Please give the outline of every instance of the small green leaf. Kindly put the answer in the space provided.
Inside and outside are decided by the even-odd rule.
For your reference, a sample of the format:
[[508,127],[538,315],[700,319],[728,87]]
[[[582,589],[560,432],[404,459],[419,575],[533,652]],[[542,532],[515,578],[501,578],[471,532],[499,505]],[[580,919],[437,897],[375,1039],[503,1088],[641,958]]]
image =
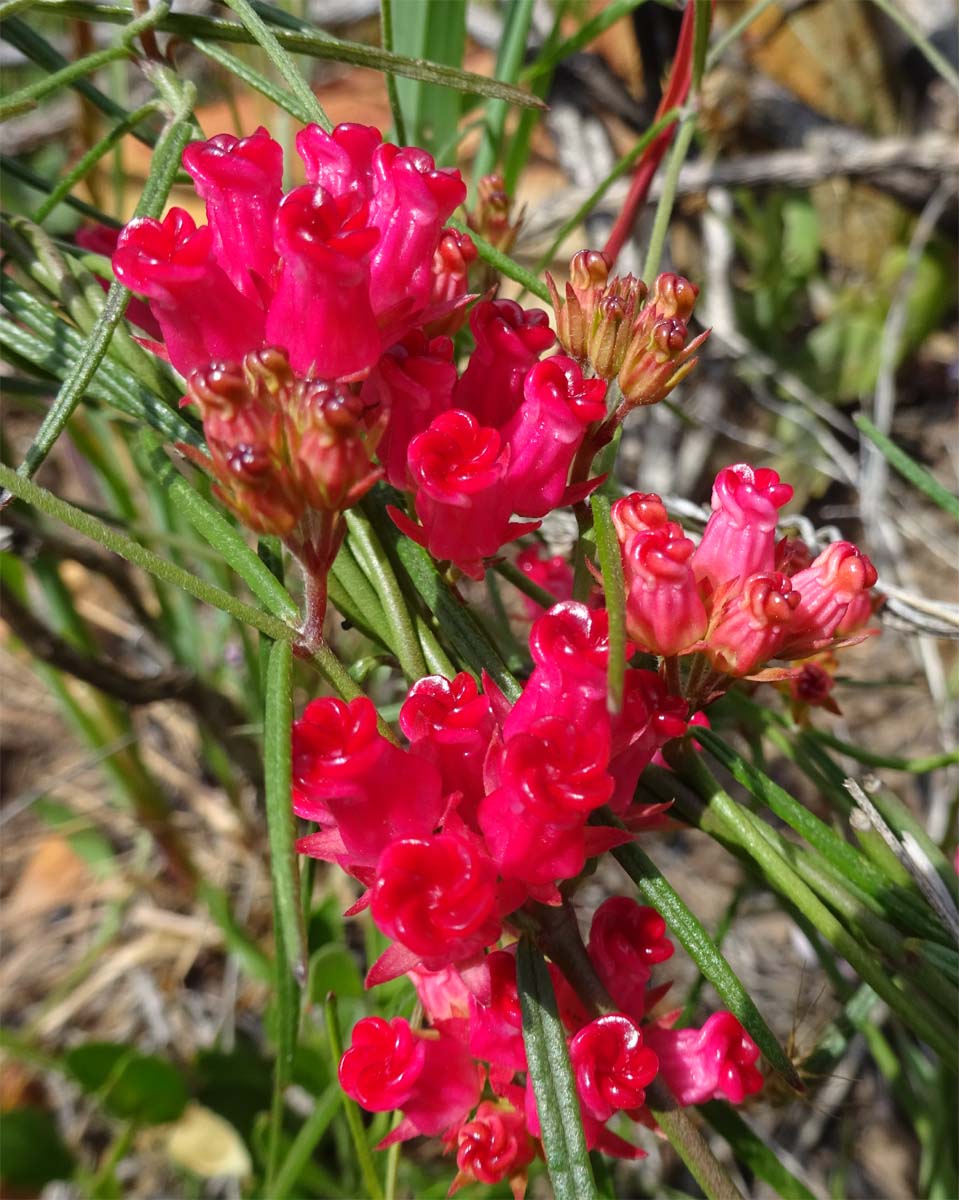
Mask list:
[[578,1096],[567,1049],[565,1032],[558,1015],[553,987],[544,958],[527,937],[522,937],[517,954],[517,980],[522,1012],[523,1035],[541,1128],[541,1135],[551,1182],[557,1200],[591,1200],[597,1193],[583,1131]]
[[35,1193],[53,1180],[66,1180],[71,1177],[74,1166],[73,1156],[62,1140],[53,1116],[45,1111],[35,1108],[20,1108],[3,1114],[0,1124],[0,1177],[8,1187]]
[[331,991],[341,998],[360,998],[363,994],[363,981],[355,959],[344,945],[329,944],[320,948],[311,958],[309,976],[308,994],[311,1002],[321,1003]]
[[816,1200],[814,1194],[782,1164],[775,1154],[732,1107],[718,1101],[711,1101],[700,1106],[700,1110],[712,1126],[729,1144],[737,1161],[745,1166],[759,1178],[770,1185],[782,1200]]
[[952,493],[936,480],[928,470],[912,458],[883,433],[862,413],[853,418],[855,423],[860,430],[880,451],[893,467],[897,471],[910,483],[951,516],[959,521],[959,498]]
[[66,1068],[87,1094],[96,1095],[106,1110],[115,1116],[142,1124],[161,1124],[176,1120],[184,1110],[189,1097],[183,1075],[171,1064],[156,1056],[138,1054],[125,1045],[105,1042],[90,1042],[70,1050],[65,1057]]

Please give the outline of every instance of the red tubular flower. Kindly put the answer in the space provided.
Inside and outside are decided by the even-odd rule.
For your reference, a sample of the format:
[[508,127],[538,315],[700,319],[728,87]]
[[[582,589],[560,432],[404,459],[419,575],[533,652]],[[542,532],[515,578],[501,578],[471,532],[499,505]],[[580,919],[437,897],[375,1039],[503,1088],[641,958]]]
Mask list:
[[775,529],[779,510],[792,498],[793,490],[790,485],[782,483],[776,471],[765,468],[755,470],[747,464],[737,464],[719,472],[714,483],[712,498],[712,513],[692,562],[696,578],[707,581],[714,590],[733,580],[773,570],[775,554]]
[[405,533],[419,541],[438,559],[448,559],[473,578],[483,578],[483,559],[496,554],[502,545],[525,529],[510,525],[508,502],[502,487],[509,457],[496,430],[481,426],[473,415],[453,408],[434,419],[429,428],[411,440],[408,455],[409,472],[417,488],[415,507],[423,528],[418,528],[393,509],[393,519]]
[[569,1051],[580,1099],[586,1111],[599,1122],[607,1121],[615,1112],[641,1107],[645,1100],[645,1089],[657,1074],[658,1062],[656,1053],[643,1044],[643,1034],[636,1022],[624,1014],[616,1013],[598,1018],[579,1031],[570,1042]]
[[762,1077],[755,1065],[759,1057],[759,1050],[737,1019],[730,1012],[722,1011],[712,1015],[701,1029],[670,1029],[655,1025],[646,1026],[644,1030],[646,1041],[659,1057],[659,1069],[667,1085],[682,1106],[705,1103],[709,1099],[724,1097],[736,1105],[762,1088]]
[[467,839],[448,832],[434,837],[398,840],[388,845],[381,854],[372,891],[371,912],[381,930],[424,959],[427,968],[466,959],[498,939],[501,927],[494,914],[496,903],[496,878],[491,862]]
[[[524,401],[502,428],[502,437],[509,447],[510,455],[506,484],[511,511],[530,517],[542,517],[570,499],[567,481],[570,466],[581,444],[587,426],[606,415],[606,384],[598,379],[584,380],[580,368],[572,359],[558,355],[533,364],[525,378],[523,386]],[[581,498],[583,488],[576,488],[576,499]]]
[[[442,814],[441,784],[438,769],[424,759],[401,751],[380,735],[376,726],[376,710],[367,697],[359,697],[349,703],[327,696],[311,702],[293,728],[294,810],[303,818],[325,822],[332,817],[345,848],[348,864],[373,867],[385,848],[397,838],[414,838],[432,833]],[[304,853],[311,853],[311,841],[308,837],[300,843]]]
[[656,672],[638,669],[627,669],[624,684],[624,696],[622,710],[612,722],[613,752],[610,762],[610,771],[617,785],[609,806],[618,814],[623,814],[633,802],[639,777],[663,745],[686,732],[688,707],[685,700],[668,692],[664,682]]
[[748,577],[742,584],[742,589],[728,599],[714,617],[706,637],[706,653],[714,669],[736,678],[751,675],[770,659],[777,656],[789,633],[801,595],[785,575],[774,573],[761,573]]
[[[587,835],[600,832],[596,830],[585,830],[583,821],[555,823],[536,818],[525,805],[523,795],[514,788],[504,787],[494,791],[482,801],[479,811],[479,821],[490,855],[504,879],[521,881],[532,889],[546,888],[540,898],[556,899],[555,881],[573,878],[583,869],[588,855]],[[630,838],[626,836],[612,844],[620,844]],[[607,849],[611,843],[607,842],[601,849]]]
[[650,531],[634,534],[624,548],[624,568],[627,592],[626,605],[626,631],[630,639],[656,654],[669,657],[687,651],[705,634],[707,617],[690,563],[696,548],[694,543],[684,536],[678,524],[670,523]]
[[[567,559],[560,555],[544,556],[542,549],[537,543],[525,548],[517,555],[516,564],[533,582],[548,591],[560,601],[572,599],[573,583],[573,570]],[[536,619],[546,611],[544,607],[531,598],[523,595],[523,603],[527,616],[531,621]]]
[[452,393],[457,377],[453,359],[453,342],[447,337],[428,339],[421,331],[413,331],[381,357],[363,385],[361,396],[365,405],[378,407],[389,419],[379,447],[380,459],[385,468],[388,481],[400,491],[410,487],[407,463],[409,444],[414,436],[426,430],[433,418],[450,407]]
[[561,717],[543,717],[530,724],[527,730],[516,734],[506,742],[499,765],[499,775],[502,785],[520,796],[524,813],[535,820],[559,826],[579,825],[590,812],[607,801],[613,791],[613,782],[607,771],[609,756],[609,727],[579,728]]
[[595,911],[591,926],[588,947],[589,954],[598,974],[618,1007],[637,1022],[641,1021],[646,1011],[646,987],[650,979],[652,967],[669,959],[674,951],[673,943],[665,936],[665,920],[653,909],[639,904],[627,897],[610,897]]
[[[78,228],[73,235],[75,243],[79,246],[94,253],[110,259],[116,250],[121,229],[103,224],[94,224]],[[143,301],[135,297],[128,302],[125,314],[127,320],[149,336],[150,340],[159,341],[162,337],[162,332],[148,305]],[[94,275],[104,292],[109,290],[110,282],[101,275]]]
[[472,413],[482,425],[500,429],[522,403],[524,379],[530,367],[555,341],[546,313],[539,309],[525,310],[512,300],[481,301],[470,312],[470,325],[476,344],[468,365],[456,387],[453,400],[456,407]]
[[367,207],[354,194],[335,198],[320,187],[301,186],[287,194],[277,210],[274,237],[282,262],[267,319],[267,338],[287,347],[292,366],[298,373],[328,378],[347,376],[372,366],[380,354],[380,340],[370,300],[370,253],[380,238],[378,230],[369,224]]
[[398,1017],[388,1022],[379,1016],[361,1019],[354,1028],[350,1045],[341,1058],[338,1071],[340,1085],[345,1093],[369,1112],[390,1111],[403,1105],[413,1093],[422,1074],[426,1059],[426,1042],[414,1033],[406,1020]]
[[464,306],[470,298],[467,294],[469,269],[479,256],[474,243],[468,234],[452,229],[444,229],[441,235],[433,258],[432,271],[432,302],[430,308],[431,314],[437,311],[446,314],[438,317],[432,316],[427,323],[427,331],[431,337],[443,334],[451,335],[459,329],[465,319]]
[[515,953],[497,950],[486,956],[484,961],[489,973],[489,992],[488,1003],[483,1003],[474,995],[469,1001],[469,1050],[475,1057],[491,1063],[491,1082],[510,1081],[515,1072],[527,1070],[527,1061],[522,1032],[522,1015],[517,985]]
[[296,135],[296,149],[304,164],[307,182],[312,186],[321,186],[330,194],[338,197],[350,193],[358,193],[364,201],[368,201],[373,187],[373,155],[382,142],[381,134],[375,127],[352,123],[342,123],[328,133],[316,124],[307,125]]
[[213,257],[213,234],[208,226],[197,227],[191,216],[183,209],[173,208],[161,222],[147,217],[134,219],[121,231],[113,257],[113,267],[117,280],[125,286],[148,297],[152,314],[160,325],[169,362],[184,376],[216,360],[235,361],[262,342],[264,323],[262,308],[239,292]]
[[268,296],[276,257],[273,240],[273,220],[282,195],[282,149],[261,126],[252,136],[241,139],[229,134],[220,134],[208,140],[191,143],[183,152],[183,166],[193,179],[197,193],[206,203],[207,220],[212,231],[215,257],[238,290],[258,303]]
[[428,1136],[441,1136],[448,1140],[480,1101],[486,1072],[474,1059],[462,1042],[443,1032],[432,1031],[423,1036],[426,1052],[425,1062],[413,1093],[402,1105],[406,1120],[380,1146],[417,1134]]
[[413,684],[401,709],[399,719],[400,727],[411,743],[414,752],[435,763],[442,776],[444,794],[460,791],[463,797],[457,809],[459,816],[469,824],[473,824],[477,806],[483,795],[483,764],[494,729],[494,720],[488,697],[480,693],[472,676],[463,672],[450,681],[441,676],[426,677]]
[[525,1189],[526,1169],[536,1156],[536,1147],[526,1128],[525,1119],[513,1106],[503,1102],[484,1101],[479,1106],[474,1117],[461,1127],[457,1135],[457,1164],[459,1171],[447,1195],[453,1195],[461,1186],[474,1181],[490,1185],[497,1183],[506,1178],[510,1179],[516,1200],[520,1200]]
[[854,605],[854,622],[862,615],[862,598],[877,581],[877,572],[868,558],[851,543],[839,541],[831,544],[805,569],[792,576],[791,585],[800,593],[801,599],[795,611],[789,634],[781,653],[783,657],[800,658],[815,652],[832,639],[846,618],[849,608]]
[[636,493],[620,498],[611,505],[611,517],[621,545],[625,546],[634,534],[656,530],[670,524],[667,511],[659,496],[652,493]]

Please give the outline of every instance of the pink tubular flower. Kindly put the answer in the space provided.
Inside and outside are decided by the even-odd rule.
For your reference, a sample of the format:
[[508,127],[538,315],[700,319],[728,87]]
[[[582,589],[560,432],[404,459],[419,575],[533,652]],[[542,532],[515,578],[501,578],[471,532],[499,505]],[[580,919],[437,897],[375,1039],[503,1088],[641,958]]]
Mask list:
[[379,860],[371,900],[371,914],[381,930],[424,959],[427,968],[466,959],[493,942],[499,937],[500,925],[494,914],[497,899],[495,873],[489,860],[466,838],[446,833],[432,837],[394,841],[385,848]]
[[474,1056],[491,1064],[490,1078],[494,1086],[499,1082],[511,1080],[514,1072],[527,1070],[527,1061],[522,1032],[522,1015],[517,985],[515,956],[512,952],[498,950],[486,956],[484,961],[489,973],[489,992],[488,1003],[483,1003],[474,995],[469,1001],[469,1049]]
[[723,1097],[736,1105],[762,1088],[762,1077],[755,1065],[759,1056],[759,1049],[730,1012],[722,1011],[713,1014],[701,1029],[671,1029],[651,1024],[644,1029],[646,1041],[659,1057],[659,1068],[667,1085],[681,1105],[688,1106]]
[[714,617],[706,638],[706,653],[714,669],[730,676],[739,677],[751,675],[770,659],[777,656],[789,633],[801,595],[785,575],[773,573],[760,573],[743,580],[741,591],[730,597]]
[[204,142],[192,142],[183,152],[183,166],[193,179],[197,193],[206,203],[207,220],[212,231],[215,256],[237,289],[252,300],[259,302],[268,293],[276,257],[273,240],[273,220],[282,195],[282,149],[261,126],[252,136],[240,139],[230,134],[218,135]]
[[474,1181],[491,1185],[510,1178],[515,1200],[520,1200],[525,1190],[526,1169],[536,1156],[536,1145],[527,1130],[524,1117],[511,1105],[501,1102],[484,1101],[479,1106],[474,1117],[462,1126],[457,1135],[457,1164],[459,1171],[447,1195],[453,1195],[461,1186]]
[[683,536],[681,528],[673,522],[655,529],[633,534],[624,547],[624,569],[627,592],[626,605],[626,631],[630,639],[656,654],[670,657],[688,650],[705,634],[707,617],[690,562],[696,548],[691,540]]
[[520,798],[524,813],[541,822],[563,826],[581,823],[590,812],[608,800],[613,790],[613,782],[607,771],[609,755],[609,733],[603,726],[580,730],[562,717],[544,717],[530,724],[528,729],[513,736],[505,745],[499,767],[501,784]]
[[877,581],[877,572],[868,558],[851,543],[841,541],[830,544],[809,566],[792,577],[791,584],[800,593],[801,599],[795,611],[788,638],[781,652],[783,657],[800,658],[815,652],[832,639],[846,617],[850,606],[854,606],[855,619],[860,618],[862,598]]
[[523,380],[531,366],[555,341],[546,313],[538,309],[524,310],[514,300],[481,301],[470,312],[470,326],[477,344],[454,393],[454,405],[475,415],[481,424],[495,428],[505,425],[523,400]]
[[619,1008],[637,1022],[642,1020],[646,1010],[646,988],[650,979],[652,967],[669,959],[674,951],[673,943],[665,936],[665,920],[653,909],[639,904],[627,897],[611,897],[598,908],[593,916],[588,945],[589,954],[599,976]]
[[622,710],[612,722],[613,749],[609,768],[617,786],[609,804],[615,813],[624,814],[632,803],[640,775],[663,745],[687,731],[687,705],[685,700],[669,693],[658,673],[639,669],[627,669],[624,684],[624,696]]
[[237,290],[213,256],[213,235],[209,226],[198,227],[185,209],[173,208],[161,222],[147,217],[133,219],[120,233],[112,263],[117,280],[125,286],[148,297],[152,314],[160,326],[170,363],[184,376],[214,360],[235,361],[262,342],[265,321],[260,307]]
[[645,1102],[645,1088],[655,1077],[658,1066],[657,1054],[643,1043],[643,1034],[636,1022],[624,1014],[615,1013],[598,1018],[579,1031],[570,1042],[569,1051],[580,1099],[586,1111],[598,1121],[606,1121],[617,1111],[638,1108]]
[[473,415],[453,408],[434,419],[427,430],[413,438],[408,453],[409,472],[417,488],[415,505],[422,527],[417,527],[395,509],[390,512],[401,529],[426,547],[435,558],[452,560],[465,574],[481,580],[483,573],[483,559],[497,553],[501,546],[521,531],[510,527],[508,503],[500,485],[506,474],[508,455],[496,430],[481,426]]
[[389,419],[379,447],[380,460],[384,465],[388,482],[402,491],[410,486],[407,463],[409,444],[414,436],[426,430],[433,418],[450,407],[452,391],[458,376],[453,362],[453,343],[447,336],[428,339],[422,332],[413,331],[381,357],[363,385],[361,396],[366,405],[379,406]]
[[667,526],[669,522],[667,511],[659,496],[652,493],[640,493],[636,492],[615,501],[611,507],[611,516],[621,545],[625,546],[634,534],[651,531]]
[[712,498],[712,513],[692,562],[696,578],[707,581],[715,590],[732,580],[773,570],[775,554],[775,530],[778,512],[793,496],[792,486],[781,482],[777,472],[767,468],[755,470],[747,464],[737,464],[719,472],[714,483]]
[[350,1045],[342,1056],[338,1071],[339,1080],[344,1092],[368,1111],[389,1111],[402,1106],[412,1094],[422,1073],[426,1058],[426,1042],[414,1034],[406,1020],[398,1017],[389,1022],[380,1017],[370,1017],[361,1020],[354,1028]]
[[[502,435],[511,450],[506,482],[512,511],[528,517],[541,517],[568,500],[567,476],[587,426],[605,416],[606,384],[598,379],[584,380],[580,368],[572,359],[558,355],[532,365],[523,382],[523,401],[503,427]],[[582,488],[576,488],[578,499]]]
[[379,354],[380,340],[371,303],[370,253],[379,239],[379,231],[368,224],[368,209],[356,195],[333,197],[320,187],[300,186],[285,196],[276,213],[275,243],[283,261],[267,318],[266,337],[287,347],[295,372],[328,378],[351,375],[371,365]]
[[483,764],[494,729],[494,721],[488,697],[479,693],[475,680],[468,673],[460,673],[451,681],[441,676],[427,677],[416,682],[411,688],[400,712],[399,724],[415,752],[436,764],[442,776],[444,794],[460,791],[463,798],[457,810],[461,818],[472,824],[477,806],[483,795]]
[[[560,555],[546,557],[538,543],[524,548],[516,557],[516,566],[535,583],[551,593],[560,601],[572,598],[573,582],[573,570],[566,558]],[[545,611],[544,607],[531,598],[523,595],[523,603],[528,618],[533,621]]]
[[[405,753],[381,736],[376,727],[376,710],[367,697],[358,697],[349,704],[328,696],[311,702],[293,728],[294,810],[302,817],[335,827],[346,864],[373,867],[383,851],[394,839],[430,835],[441,817],[442,803],[439,772],[424,759]],[[330,857],[322,834],[300,840],[301,851],[319,857]]]

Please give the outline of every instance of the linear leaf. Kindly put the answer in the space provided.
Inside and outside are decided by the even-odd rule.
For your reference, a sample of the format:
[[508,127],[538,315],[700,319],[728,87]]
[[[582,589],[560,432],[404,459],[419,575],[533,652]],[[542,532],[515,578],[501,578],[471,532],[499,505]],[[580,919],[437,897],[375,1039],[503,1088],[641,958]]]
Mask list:
[[626,658],[625,609],[625,589],[620,545],[611,517],[611,506],[608,496],[594,494],[591,499],[597,545],[602,573],[606,605],[609,617],[609,652],[608,683],[610,711],[621,712],[623,702]]
[[550,304],[550,293],[545,284],[534,274],[500,251],[456,218],[450,218],[448,224],[461,232],[468,233],[475,245],[480,257],[501,274],[521,284],[527,290],[546,303]]
[[598,1196],[583,1130],[578,1096],[567,1049],[565,1031],[558,1015],[554,991],[545,960],[528,937],[522,937],[517,952],[517,982],[522,1011],[523,1038],[541,1127],[541,1135],[551,1182],[557,1200],[589,1200]]
[[772,1187],[781,1200],[816,1200],[815,1196],[803,1182],[795,1177],[783,1164],[772,1150],[730,1105],[714,1100],[700,1106],[700,1110],[712,1126],[727,1142],[733,1151],[736,1161],[744,1165],[757,1176]]
[[864,414],[859,414],[854,417],[854,422],[861,432],[876,446],[888,461],[904,478],[955,519],[959,520],[959,499],[935,479],[927,469],[917,462],[883,433]]

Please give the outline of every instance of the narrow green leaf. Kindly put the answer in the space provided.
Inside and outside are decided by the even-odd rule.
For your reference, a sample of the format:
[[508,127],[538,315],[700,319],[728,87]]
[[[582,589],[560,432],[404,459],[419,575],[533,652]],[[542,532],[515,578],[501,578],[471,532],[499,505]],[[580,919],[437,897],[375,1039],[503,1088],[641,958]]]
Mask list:
[[[522,66],[533,12],[533,0],[510,0],[505,9],[505,24],[497,56],[496,77],[508,83],[515,82]],[[506,101],[494,100],[487,105],[483,136],[475,157],[472,170],[472,178],[474,191],[480,179],[495,169],[501,155],[507,108]]]
[[737,1162],[745,1166],[754,1174],[772,1187],[781,1200],[816,1200],[815,1196],[802,1181],[798,1179],[786,1168],[769,1147],[730,1105],[714,1100],[699,1106],[702,1113],[713,1127],[729,1144]]
[[938,482],[927,469],[917,462],[883,433],[864,414],[858,414],[853,418],[857,427],[880,451],[894,469],[910,483],[951,516],[959,521],[959,498]]
[[545,284],[535,275],[523,267],[513,259],[501,252],[474,231],[470,230],[464,223],[454,217],[449,219],[448,224],[461,232],[467,233],[475,244],[479,256],[501,274],[519,283],[528,291],[547,304],[550,304],[550,293]]
[[291,757],[292,695],[292,653],[289,642],[278,642],[271,647],[267,675],[264,718],[264,758],[267,826],[269,832],[272,872],[277,908],[277,922],[282,929],[285,946],[295,976],[301,985],[306,981],[307,959],[305,935],[299,898],[298,865],[295,849],[294,815],[292,808]]
[[810,728],[804,731],[805,736],[865,765],[922,775],[959,763],[959,750],[949,751],[938,754],[914,758],[908,758],[896,755],[880,754],[842,740],[825,730]]
[[160,438],[145,430],[139,436],[156,478],[167,491],[176,507],[182,512],[201,536],[246,583],[257,598],[276,616],[289,624],[298,620],[298,609],[291,596],[246,541],[240,531],[200,495],[176,469],[164,450]]
[[651,284],[658,272],[674,204],[680,171],[690,147],[696,128],[696,116],[693,111],[682,118],[670,151],[663,174],[663,183],[656,209],[643,269],[642,278]]
[[620,545],[611,517],[611,506],[608,496],[594,494],[591,498],[594,526],[609,620],[609,650],[608,683],[610,712],[621,712],[623,702],[626,658],[625,607],[625,588]]
[[523,71],[519,77],[524,81],[531,81],[551,71],[562,62],[588,45],[614,24],[643,4],[647,0],[612,0],[593,17],[584,23],[577,32],[559,43],[547,53],[540,55],[534,63]]
[[315,120],[315,111],[312,106],[306,106],[298,96],[280,87],[240,58],[225,49],[216,42],[202,39],[194,39],[192,44],[198,51],[233,75],[243,83],[261,94],[304,124]]
[[[344,1095],[342,1102],[353,1144],[369,1197],[373,1200],[383,1200],[383,1191],[374,1166],[359,1107],[352,1099]],[[343,1052],[343,1040],[339,1020],[337,997],[331,993],[327,998],[324,1006],[325,1022],[333,1072],[337,1071]]]
[[[545,105],[538,97],[498,81],[475,73],[386,52],[380,49],[331,37],[290,17],[288,22],[297,24],[297,29],[273,27],[273,33],[280,46],[292,52],[385,72],[450,88],[464,93],[500,99],[519,107],[545,109]],[[158,30],[175,34],[189,42],[193,37],[250,44],[256,41],[248,29],[232,21],[194,15],[172,13],[157,23]],[[36,9],[91,21],[122,24],[129,20],[131,10],[123,5],[104,3],[87,3],[83,0],[39,0]],[[109,115],[122,116],[122,110]]]
[[916,14],[895,0],[872,0],[890,19],[894,21],[940,75],[955,91],[959,92],[959,73],[954,66],[923,33],[916,21]]
[[271,1200],[284,1200],[297,1184],[304,1169],[310,1161],[319,1142],[343,1103],[344,1096],[337,1082],[333,1082],[323,1092],[316,1101],[312,1111],[303,1123],[289,1147],[282,1164],[273,1181],[270,1194]]
[[517,955],[517,982],[522,1011],[523,1038],[541,1127],[541,1135],[551,1182],[557,1200],[589,1200],[597,1195],[583,1129],[578,1097],[567,1048],[565,1031],[558,1015],[555,997],[546,962],[527,936],[520,939]]
[[310,119],[329,133],[332,129],[332,124],[313,92],[294,63],[273,32],[247,0],[225,0],[226,4],[234,11],[284,79],[304,111],[311,113]]
[[[42,177],[12,156],[0,153],[0,167],[9,176],[44,196],[50,194],[53,189],[50,181]],[[119,228],[121,223],[114,217],[102,211],[93,205],[76,197],[66,195],[62,202],[80,214],[114,229]]]
[[226,948],[235,958],[250,978],[266,984],[274,978],[274,968],[269,958],[238,922],[231,909],[229,899],[225,891],[202,879],[197,888],[213,920],[222,932]]
[[505,559],[496,563],[494,570],[520,591],[538,604],[547,609],[559,602],[558,597],[536,583],[511,561]]
[[[758,1046],[769,1063],[795,1091],[802,1093],[805,1089],[793,1065],[746,990],[725,958],[716,947],[705,928],[685,904],[652,861],[634,842],[612,850],[613,855],[636,885],[644,900],[658,911],[684,948],[728,1008],[737,1018]],[[597,818],[602,825],[617,824],[614,815],[601,809]]]

